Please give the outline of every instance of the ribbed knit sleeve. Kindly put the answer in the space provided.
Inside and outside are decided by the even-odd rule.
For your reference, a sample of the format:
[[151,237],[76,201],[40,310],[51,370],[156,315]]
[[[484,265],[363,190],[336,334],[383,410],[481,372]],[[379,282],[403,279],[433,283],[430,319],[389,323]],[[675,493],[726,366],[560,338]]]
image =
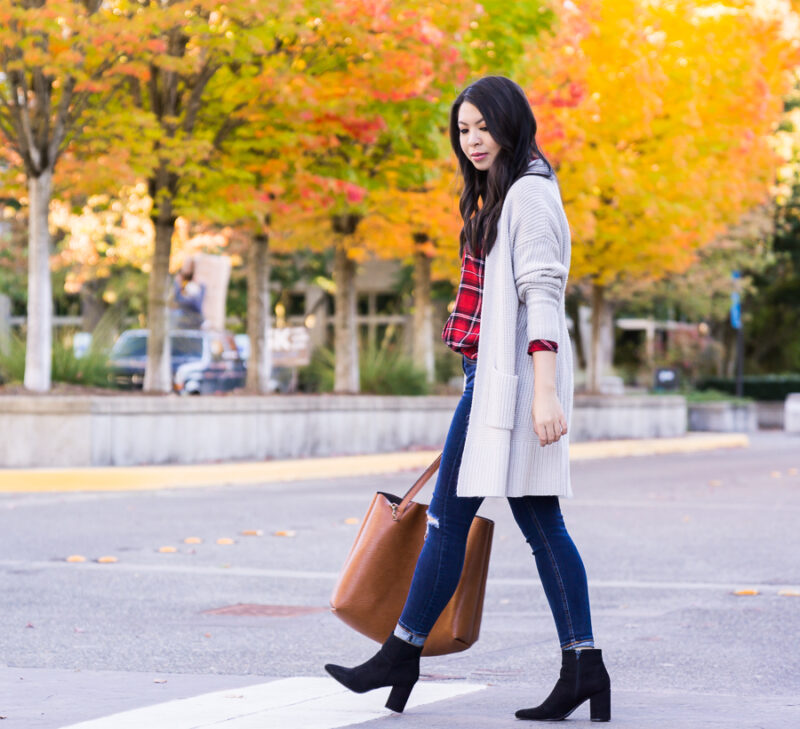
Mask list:
[[560,331],[561,294],[564,289],[568,271],[561,261],[561,246],[557,239],[554,227],[550,222],[550,212],[544,202],[526,200],[520,196],[515,196],[510,221],[510,228],[515,283],[520,301],[524,302],[527,310],[527,333],[528,341],[540,339],[558,342]]

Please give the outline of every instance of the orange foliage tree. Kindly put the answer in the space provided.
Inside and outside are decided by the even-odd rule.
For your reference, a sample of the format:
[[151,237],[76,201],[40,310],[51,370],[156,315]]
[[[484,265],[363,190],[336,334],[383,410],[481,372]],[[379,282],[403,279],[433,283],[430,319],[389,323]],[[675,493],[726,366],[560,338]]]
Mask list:
[[[358,341],[354,280],[357,261],[376,250],[376,242],[361,225],[370,208],[369,196],[398,180],[398,188],[409,188],[431,176],[424,170],[436,165],[442,156],[442,130],[434,111],[441,112],[445,87],[462,82],[467,69],[451,40],[470,20],[447,3],[409,2],[394,4],[365,0],[348,0],[340,18],[347,31],[340,56],[344,62],[325,89],[320,89],[304,114],[315,143],[306,145],[296,163],[294,201],[277,207],[276,228],[291,228],[292,234],[285,245],[308,242],[313,246],[334,248],[336,392],[355,392],[359,390]],[[406,227],[395,237],[408,247],[413,241]],[[390,249],[396,258],[396,243]]]
[[336,294],[336,391],[358,390],[357,341],[354,280],[356,263],[368,256],[415,261],[415,356],[432,376],[431,325],[429,296],[431,260],[438,252],[437,267],[451,275],[457,270],[458,219],[455,171],[447,135],[449,105],[471,74],[510,72],[527,43],[549,22],[551,13],[535,2],[517,6],[492,0],[477,5],[456,6],[446,2],[409,2],[393,5],[368,0],[353,4],[353,25],[367,29],[372,48],[361,57],[374,62],[356,67],[349,63],[338,86],[330,89],[337,98],[338,112],[311,112],[321,124],[330,124],[329,144],[324,150],[309,150],[300,164],[324,200],[321,206],[306,193],[306,204],[294,209],[292,241],[305,238],[335,249],[334,278]]

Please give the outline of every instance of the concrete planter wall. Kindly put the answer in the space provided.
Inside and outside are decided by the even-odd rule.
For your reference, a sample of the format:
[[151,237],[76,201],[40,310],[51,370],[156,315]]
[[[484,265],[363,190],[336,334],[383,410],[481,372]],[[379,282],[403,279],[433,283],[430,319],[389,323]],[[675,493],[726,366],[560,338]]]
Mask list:
[[755,403],[737,403],[721,401],[717,402],[691,403],[688,408],[689,430],[694,431],[739,432],[753,432],[758,430],[758,423],[757,408]]
[[34,398],[16,397],[4,399],[0,427],[0,463],[5,466],[73,466],[211,462],[216,461],[339,455],[388,451],[439,444],[448,427],[457,398],[428,397],[318,396],[236,397],[151,397],[143,396]]
[[[223,460],[255,460],[387,452],[417,447],[436,448],[443,444],[458,397],[407,397],[299,395],[267,397],[199,397],[195,398],[131,396],[87,397],[5,397],[0,400],[0,465],[4,467],[63,467],[215,462]],[[576,399],[570,440],[679,436],[686,431],[686,406],[683,397],[603,397]]]
[[786,432],[793,433],[800,433],[800,393],[793,393],[788,396],[785,402],[784,421],[785,423],[784,428]]
[[784,429],[785,403],[781,401],[756,401],[756,405],[758,425],[759,429]]
[[677,437],[685,435],[687,428],[686,402],[684,397],[667,395],[661,396],[576,396],[574,405],[570,436],[571,442],[611,439]]

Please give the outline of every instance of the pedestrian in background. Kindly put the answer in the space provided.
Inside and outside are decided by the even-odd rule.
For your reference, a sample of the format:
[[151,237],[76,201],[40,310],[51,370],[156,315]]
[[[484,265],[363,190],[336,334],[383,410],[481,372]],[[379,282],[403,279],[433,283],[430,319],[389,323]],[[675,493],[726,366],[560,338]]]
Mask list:
[[174,306],[172,320],[173,328],[190,329],[196,329],[201,328],[204,322],[203,309],[203,302],[205,294],[205,285],[194,280],[195,267],[193,258],[189,257],[184,262],[174,280],[173,289]]
[[570,234],[554,170],[537,146],[535,117],[521,87],[504,77],[490,76],[478,80],[459,95],[451,109],[450,134],[464,184],[460,201],[462,273],[454,310],[444,327],[443,340],[462,356],[465,388],[448,432],[434,493],[428,511],[428,530],[405,605],[394,631],[374,657],[353,669],[331,664],[324,667],[338,682],[359,693],[383,686],[393,686],[387,706],[401,713],[419,675],[420,655],[427,635],[454,593],[460,578],[469,528],[484,497],[507,497],[513,514],[532,551],[555,622],[563,658],[560,676],[549,696],[538,707],[516,711],[518,719],[562,720],[588,699],[592,720],[610,720],[610,680],[593,638],[586,573],[581,557],[566,529],[558,498],[571,496],[567,429],[573,403],[572,356],[566,321],[564,296],[570,260]]

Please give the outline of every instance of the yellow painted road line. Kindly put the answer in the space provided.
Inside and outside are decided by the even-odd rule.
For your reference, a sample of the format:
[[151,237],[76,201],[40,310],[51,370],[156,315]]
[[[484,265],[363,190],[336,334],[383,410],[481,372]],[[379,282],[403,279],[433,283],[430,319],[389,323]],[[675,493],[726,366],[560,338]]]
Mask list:
[[322,479],[389,473],[407,469],[428,467],[439,451],[419,451],[387,454],[258,462],[162,466],[116,467],[98,467],[63,469],[12,469],[0,471],[0,492],[48,492],[154,490],[165,488],[276,482]]
[[571,460],[575,461],[602,458],[654,455],[677,453],[689,453],[724,448],[749,448],[749,437],[742,433],[694,433],[683,437],[588,442],[578,443],[570,446]]
[[[136,491],[232,484],[250,484],[363,476],[424,469],[438,456],[438,451],[424,451],[257,462],[187,465],[34,469],[0,469],[0,492],[21,493],[96,491]],[[575,461],[592,459],[695,452],[720,448],[741,448],[750,445],[745,434],[692,434],[681,438],[671,438],[577,443],[570,446],[571,459]]]

